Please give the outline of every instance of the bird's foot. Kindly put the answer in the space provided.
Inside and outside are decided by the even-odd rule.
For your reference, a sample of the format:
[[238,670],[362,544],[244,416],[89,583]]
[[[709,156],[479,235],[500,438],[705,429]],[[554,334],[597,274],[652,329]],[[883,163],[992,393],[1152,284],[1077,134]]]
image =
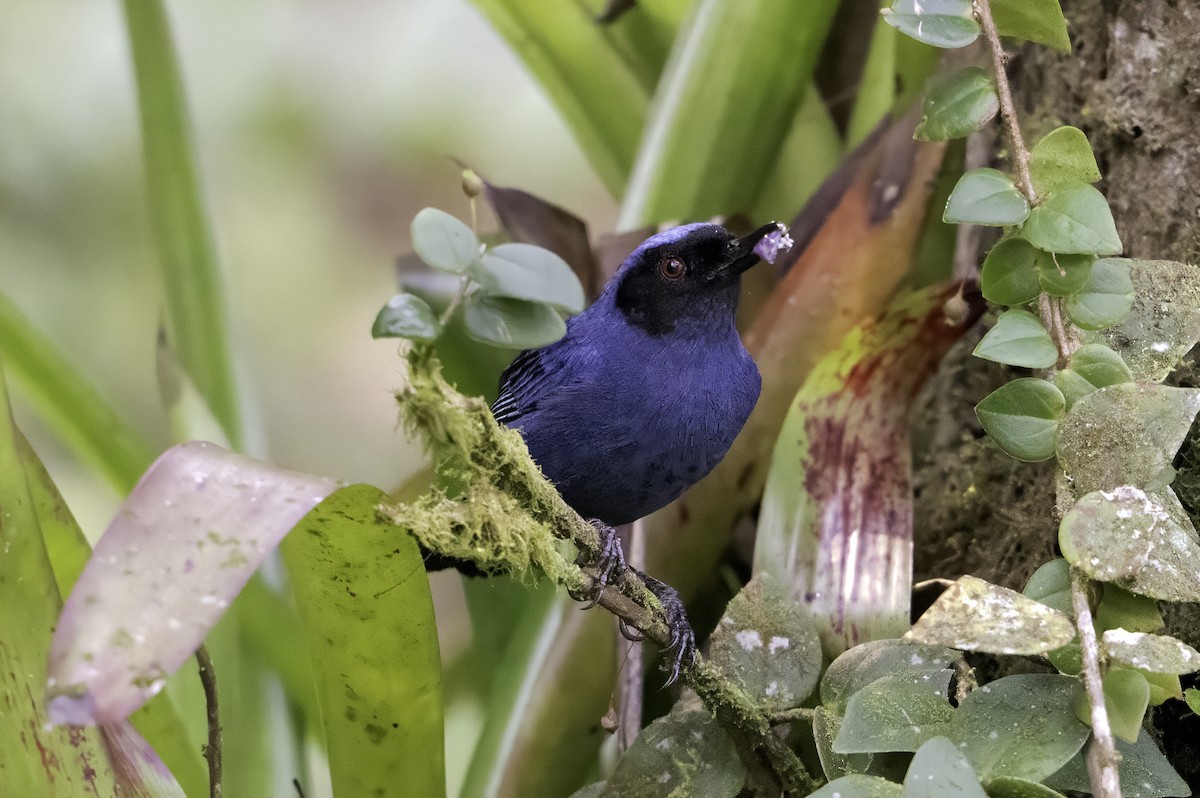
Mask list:
[[682,600],[676,590],[665,583],[637,570],[633,569],[642,579],[648,589],[660,600],[671,635],[671,640],[665,650],[668,655],[662,669],[670,674],[665,686],[673,684],[680,676],[694,665],[697,653],[694,633],[689,620]]
[[605,587],[627,567],[623,552],[619,535],[613,527],[597,519],[589,519],[589,523],[596,529],[600,540],[600,548],[596,557],[588,557],[581,552],[577,565],[595,567],[598,572],[596,580],[591,590],[586,594],[579,595],[571,594],[576,600],[588,602],[584,609],[589,609],[597,604]]

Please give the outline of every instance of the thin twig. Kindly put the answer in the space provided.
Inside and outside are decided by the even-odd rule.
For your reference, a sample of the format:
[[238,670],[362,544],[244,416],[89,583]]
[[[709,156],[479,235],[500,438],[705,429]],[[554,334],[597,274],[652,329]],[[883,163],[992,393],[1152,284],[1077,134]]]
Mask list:
[[813,708],[803,707],[797,707],[774,712],[769,715],[769,722],[773,725],[780,725],[798,722],[811,723],[813,719],[815,711]]
[[991,13],[989,0],[975,0],[975,9],[989,46],[1001,116],[1013,148],[1012,157],[1018,180],[1018,185],[1031,204],[1036,204],[1037,196],[1031,177],[1029,166],[1029,152],[1025,145],[1018,121],[1012,95],[1005,68],[1007,60]]
[[[618,652],[620,672],[617,713],[617,745],[619,753],[626,751],[636,738],[641,728],[643,715],[644,666],[643,647],[642,642],[626,641],[621,634],[619,627],[621,620],[617,618]],[[645,569],[644,522],[639,519],[628,527],[628,538],[625,552],[627,563],[639,570]]]
[[207,712],[208,741],[203,753],[208,764],[210,787],[210,798],[222,798],[222,743],[216,677],[212,661],[206,646],[201,644],[195,653],[199,668],[199,674],[205,696]]
[[1101,678],[1099,656],[1099,647],[1088,597],[1089,579],[1081,570],[1072,567],[1071,572],[1072,604],[1076,625],[1080,638],[1084,684],[1089,703],[1093,734],[1087,753],[1088,770],[1095,798],[1121,798],[1117,765],[1119,758],[1108,718]]

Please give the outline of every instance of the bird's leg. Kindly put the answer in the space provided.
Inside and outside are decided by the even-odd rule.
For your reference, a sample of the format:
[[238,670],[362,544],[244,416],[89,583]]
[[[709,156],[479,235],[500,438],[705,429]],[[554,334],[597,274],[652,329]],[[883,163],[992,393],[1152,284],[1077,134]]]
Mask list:
[[671,673],[665,685],[669,686],[677,680],[681,673],[691,668],[695,661],[696,653],[695,635],[689,620],[682,600],[676,590],[665,583],[635,569],[631,569],[641,577],[647,587],[659,600],[662,606],[667,624],[671,632],[671,641],[665,650],[670,654],[662,669]]
[[625,560],[619,535],[613,527],[597,519],[589,519],[589,523],[596,529],[600,542],[599,552],[593,559],[581,552],[577,561],[577,565],[597,567],[598,572],[597,579],[590,594],[580,596],[572,595],[577,600],[589,602],[584,610],[596,606],[605,587],[617,576],[628,567]]

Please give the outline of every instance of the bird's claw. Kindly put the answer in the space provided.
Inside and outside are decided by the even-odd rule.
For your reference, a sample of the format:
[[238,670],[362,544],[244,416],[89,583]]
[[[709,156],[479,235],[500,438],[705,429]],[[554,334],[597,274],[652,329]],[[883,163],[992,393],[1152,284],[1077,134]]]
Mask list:
[[662,669],[670,674],[666,682],[668,687],[679,679],[680,675],[688,670],[694,665],[697,652],[694,632],[687,616],[683,602],[676,590],[665,583],[638,571],[647,587],[658,599],[663,609],[666,621],[671,633],[671,640],[665,650],[668,654]]
[[595,583],[589,593],[580,595],[572,595],[576,600],[588,602],[583,609],[590,609],[598,603],[605,587],[627,567],[618,533],[614,528],[597,519],[589,519],[589,523],[596,529],[600,542],[599,552],[593,559],[582,554],[576,564],[595,567],[598,571]]
[[618,629],[622,636],[627,640],[635,643],[645,641],[645,636],[639,630],[629,624],[625,619],[618,616]]

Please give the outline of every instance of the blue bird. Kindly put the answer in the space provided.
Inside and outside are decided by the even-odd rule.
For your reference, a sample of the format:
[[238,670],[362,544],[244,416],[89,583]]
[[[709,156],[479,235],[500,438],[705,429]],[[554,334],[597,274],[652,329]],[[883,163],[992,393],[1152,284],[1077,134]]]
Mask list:
[[[605,553],[600,565],[600,590],[617,570],[626,567],[613,526],[631,522],[668,504],[712,470],[724,456],[757,402],[762,381],[734,326],[742,273],[759,261],[761,252],[772,261],[776,247],[790,245],[783,226],[775,222],[739,239],[719,225],[701,223],[672,228],[648,238],[631,253],[597,299],[586,311],[568,320],[566,336],[549,346],[522,352],[502,374],[499,395],[491,410],[498,421],[520,431],[534,460],[572,508],[599,529]],[[677,593],[664,583],[641,574],[663,605],[672,629],[671,682],[694,656],[694,636]]]

